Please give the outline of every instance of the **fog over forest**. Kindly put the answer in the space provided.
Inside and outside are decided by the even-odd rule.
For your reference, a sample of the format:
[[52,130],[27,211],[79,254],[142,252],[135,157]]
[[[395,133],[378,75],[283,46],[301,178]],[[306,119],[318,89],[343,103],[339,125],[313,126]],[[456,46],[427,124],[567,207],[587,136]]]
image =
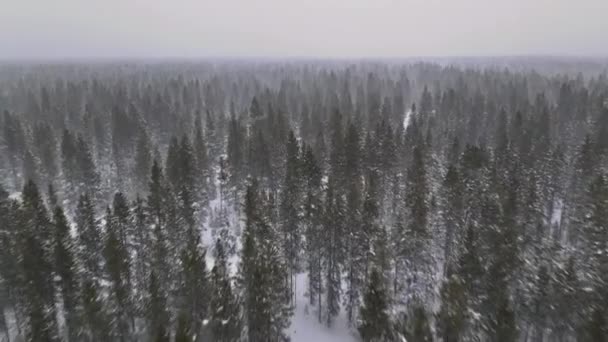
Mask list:
[[363,0],[259,1],[126,0],[33,2],[8,0],[0,5],[0,342],[311,342],[608,342],[608,43],[608,2],[602,0],[424,1]]

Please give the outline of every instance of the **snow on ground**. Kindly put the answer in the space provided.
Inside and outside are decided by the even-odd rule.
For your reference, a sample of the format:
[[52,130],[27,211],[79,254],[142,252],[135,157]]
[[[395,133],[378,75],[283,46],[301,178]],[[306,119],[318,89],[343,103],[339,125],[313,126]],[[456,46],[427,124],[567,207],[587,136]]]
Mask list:
[[298,274],[296,279],[297,289],[296,307],[289,331],[292,342],[356,342],[357,338],[352,334],[348,326],[344,310],[337,316],[333,326],[329,328],[318,322],[317,312],[315,307],[308,306],[308,300],[305,295],[306,291],[307,273]]
[[[307,273],[297,274],[296,283],[297,288],[296,299],[296,306],[289,330],[289,334],[292,342],[354,342],[358,341],[353,332],[349,329],[345,312],[342,310],[335,320],[333,326],[329,328],[318,322],[318,315],[315,307],[308,306],[308,300],[305,294],[307,290]],[[214,234],[214,228],[211,228],[208,219],[203,225],[201,232],[202,245],[207,248],[206,259],[207,265],[210,270],[213,267],[214,261],[212,250],[215,239]],[[240,250],[240,236],[238,226],[240,226],[240,219],[235,211],[230,208],[228,214],[228,219],[231,231],[237,236],[237,251]],[[239,258],[239,252],[234,255],[229,257],[230,269],[232,275],[236,274],[238,268]],[[216,198],[209,203],[209,210],[218,210],[220,206],[219,195],[219,182],[216,181]],[[409,122],[409,115],[412,113],[408,111],[406,118]]]

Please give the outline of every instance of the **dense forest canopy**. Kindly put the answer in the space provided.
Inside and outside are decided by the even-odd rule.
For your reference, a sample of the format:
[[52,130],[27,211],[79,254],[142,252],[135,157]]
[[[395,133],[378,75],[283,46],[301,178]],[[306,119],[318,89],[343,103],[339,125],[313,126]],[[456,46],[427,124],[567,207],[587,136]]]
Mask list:
[[301,311],[298,293],[305,293],[306,313],[329,328],[344,318],[354,341],[608,341],[608,79],[606,59],[537,58],[408,60],[316,60],[139,61],[0,64],[0,339],[36,341],[288,341],[293,317]]

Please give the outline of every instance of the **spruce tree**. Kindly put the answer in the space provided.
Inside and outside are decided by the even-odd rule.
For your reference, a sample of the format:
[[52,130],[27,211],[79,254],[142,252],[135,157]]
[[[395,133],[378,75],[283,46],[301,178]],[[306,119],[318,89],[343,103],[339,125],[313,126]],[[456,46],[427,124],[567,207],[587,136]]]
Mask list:
[[291,313],[290,296],[286,264],[282,259],[280,249],[276,244],[277,236],[276,227],[271,226],[269,216],[268,198],[266,194],[258,192],[255,180],[247,189],[245,212],[247,217],[245,231],[242,261],[242,273],[244,289],[244,302],[248,336],[250,341],[267,340],[282,340],[286,338],[285,330],[288,326]]
[[20,215],[22,228],[17,238],[20,251],[20,263],[23,280],[23,293],[27,299],[25,308],[28,324],[27,338],[30,340],[55,341],[59,340],[55,306],[55,289],[53,285],[53,246],[52,223],[49,218],[36,184],[30,181],[23,188],[22,211]]
[[180,259],[182,268],[181,273],[181,282],[178,296],[180,301],[179,307],[184,314],[189,328],[191,336],[201,336],[202,321],[209,321],[209,303],[212,290],[209,285],[208,273],[206,267],[205,254],[205,250],[201,248],[199,244],[200,238],[192,231],[189,235],[187,242]]
[[63,303],[65,321],[65,325],[69,341],[78,341],[81,329],[80,322],[79,289],[76,260],[74,254],[74,243],[70,235],[70,227],[63,211],[62,207],[58,206],[54,208],[54,216],[53,221],[55,230],[54,239],[54,267],[57,274],[60,278],[59,287]]
[[83,264],[84,276],[90,280],[95,282],[101,279],[101,273],[102,248],[100,227],[95,216],[95,209],[90,197],[86,194],[82,194],[79,199],[75,214],[76,230],[78,234],[79,247],[78,251],[79,258]]
[[88,336],[88,341],[93,341],[110,340],[110,321],[104,309],[102,300],[100,297],[98,287],[92,280],[86,279],[83,281],[82,290],[83,316],[86,326],[85,334]]
[[324,279],[326,286],[326,293],[325,297],[326,307],[326,324],[329,328],[340,311],[340,299],[342,291],[341,280],[341,265],[342,247],[341,242],[345,229],[344,225],[345,213],[344,205],[340,196],[335,194],[331,183],[330,182],[326,192],[326,199],[323,223],[323,248],[324,266],[325,270],[324,275]]
[[286,148],[285,177],[282,190],[281,205],[280,209],[281,213],[281,223],[283,250],[290,274],[290,280],[289,287],[291,302],[295,304],[295,276],[298,272],[299,258],[299,254],[301,242],[301,224],[300,220],[301,214],[299,209],[301,204],[300,186],[301,188],[300,151],[299,146],[293,131],[290,132]]
[[166,294],[161,287],[154,271],[152,271],[149,278],[148,298],[146,302],[146,311],[148,334],[148,338],[150,341],[161,342],[166,342],[170,341],[169,324],[169,314],[167,311],[167,301]]
[[221,342],[232,342],[240,340],[241,332],[240,311],[239,304],[233,290],[225,253],[222,241],[218,239],[215,246],[216,254],[215,264],[211,272],[211,286],[213,290],[210,306],[211,328],[214,340]]
[[383,280],[377,269],[374,268],[371,272],[368,287],[365,293],[362,306],[360,310],[360,324],[358,328],[359,333],[363,341],[370,342],[379,342],[391,339],[390,322],[388,311],[388,297],[384,287]]
[[125,340],[129,339],[130,333],[129,321],[132,314],[130,292],[128,275],[129,273],[129,257],[128,252],[121,240],[118,225],[110,208],[108,208],[106,218],[107,223],[104,247],[105,271],[109,285],[108,291],[109,295],[109,314],[112,324],[112,335],[121,340]]

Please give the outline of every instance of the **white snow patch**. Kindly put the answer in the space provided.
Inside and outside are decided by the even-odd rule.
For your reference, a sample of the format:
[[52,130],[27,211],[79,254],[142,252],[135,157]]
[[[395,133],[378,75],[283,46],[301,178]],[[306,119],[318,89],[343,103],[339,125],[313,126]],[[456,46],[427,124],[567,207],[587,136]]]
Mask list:
[[350,332],[344,310],[342,310],[333,323],[333,327],[329,328],[325,325],[318,322],[318,314],[315,307],[310,307],[308,299],[305,295],[307,286],[307,273],[302,273],[296,276],[297,289],[296,298],[296,307],[289,330],[292,342],[354,342],[358,339]]
[[410,108],[405,114],[404,120],[403,123],[404,130],[408,128],[409,125],[412,112]]
[[554,225],[559,226],[561,225],[562,213],[564,205],[563,200],[559,199],[555,201],[555,202],[552,215],[551,218],[551,224]]

